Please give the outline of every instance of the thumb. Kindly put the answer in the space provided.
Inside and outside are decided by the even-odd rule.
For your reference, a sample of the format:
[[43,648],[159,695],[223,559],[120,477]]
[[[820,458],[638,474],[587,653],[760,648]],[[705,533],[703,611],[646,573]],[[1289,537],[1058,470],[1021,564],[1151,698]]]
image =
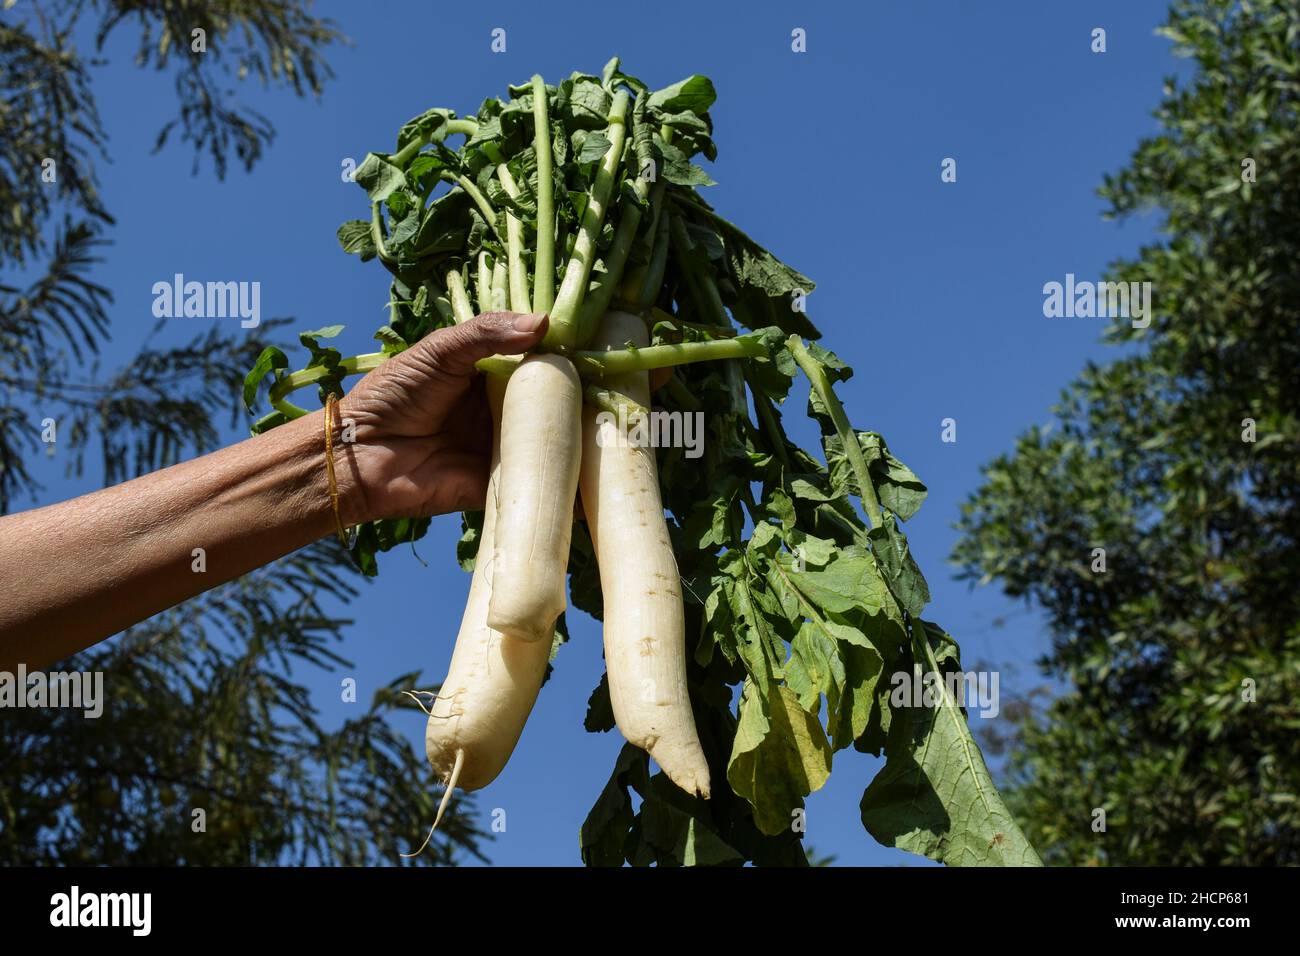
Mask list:
[[527,351],[541,342],[548,325],[546,313],[495,312],[482,314],[465,323],[439,331],[423,340],[420,345],[428,349],[427,358],[452,375],[470,375],[475,363],[494,354],[516,354]]

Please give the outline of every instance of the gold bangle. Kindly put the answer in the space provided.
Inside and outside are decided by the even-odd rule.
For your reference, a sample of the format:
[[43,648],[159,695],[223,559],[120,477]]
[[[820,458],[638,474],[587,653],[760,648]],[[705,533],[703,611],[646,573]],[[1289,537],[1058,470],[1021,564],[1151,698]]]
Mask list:
[[345,549],[351,549],[351,544],[341,519],[338,489],[333,460],[333,438],[334,412],[338,399],[332,392],[326,398],[324,422],[325,435],[326,465],[331,503],[339,539]]

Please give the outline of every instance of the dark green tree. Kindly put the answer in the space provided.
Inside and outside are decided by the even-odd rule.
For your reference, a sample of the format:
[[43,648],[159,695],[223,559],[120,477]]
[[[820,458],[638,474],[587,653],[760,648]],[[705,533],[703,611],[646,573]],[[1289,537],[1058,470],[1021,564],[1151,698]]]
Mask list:
[[[71,709],[7,709],[0,718],[0,863],[203,864],[398,862],[397,853],[424,836],[439,797],[422,758],[386,720],[390,709],[412,705],[397,692],[419,677],[405,674],[374,694],[372,705],[337,729],[325,729],[297,671],[348,664],[332,650],[348,620],[326,613],[324,600],[348,600],[357,590],[336,543],[325,541],[189,602],[51,669],[105,672],[103,715],[94,721]],[[44,449],[39,424],[46,416],[58,422],[58,452],[74,474],[100,463],[108,485],[214,448],[222,439],[219,416],[246,422],[238,402],[243,370],[269,342],[263,337],[210,332],[179,348],[142,350],[123,370],[103,372],[95,358],[110,329],[112,296],[92,275],[111,217],[98,195],[95,165],[108,155],[89,75],[90,60],[116,31],[130,29],[140,35],[136,62],[172,76],[179,110],[158,135],[156,149],[177,137],[224,177],[232,161],[251,169],[275,135],[269,121],[233,97],[246,79],[314,96],[330,74],[321,53],[342,38],[332,23],[312,16],[300,0],[64,0],[42,5],[4,3],[0,19],[0,420],[0,515],[22,500],[39,502],[41,489],[24,462]],[[476,849],[482,835],[461,816],[448,820],[422,862],[445,862]],[[203,30],[204,53],[191,53],[196,30]],[[284,319],[258,329],[273,334]],[[88,36],[95,50],[77,47]]]
[[[1109,269],[1112,280],[1151,282],[1156,315],[1148,329],[1118,321],[1106,334],[1125,354],[1106,365],[1088,365],[1064,393],[1052,427],[1023,434],[1012,453],[986,466],[984,483],[965,505],[955,557],[970,578],[996,579],[1007,593],[1044,609],[1053,639],[1043,670],[1064,687],[1045,705],[1022,709],[1011,764],[1011,805],[1047,861],[1083,864],[1300,864],[1300,410],[1300,7],[1290,0],[1177,0],[1162,31],[1197,68],[1186,84],[1169,79],[1157,116],[1162,132],[1141,142],[1126,169],[1106,179],[1101,191],[1114,217],[1154,208],[1162,212],[1165,238]],[[1093,832],[1094,808],[1105,809],[1105,832]],[[1105,573],[1094,562],[1097,548],[1105,549]]]

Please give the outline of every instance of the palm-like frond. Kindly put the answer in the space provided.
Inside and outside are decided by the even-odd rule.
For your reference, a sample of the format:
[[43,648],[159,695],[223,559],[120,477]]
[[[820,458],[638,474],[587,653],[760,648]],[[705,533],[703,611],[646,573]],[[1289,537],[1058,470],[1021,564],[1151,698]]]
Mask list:
[[[230,97],[226,81],[254,77],[262,86],[285,85],[297,95],[318,94],[332,72],[319,51],[343,38],[332,21],[314,17],[296,0],[263,0],[257,3],[228,0],[117,0],[93,5],[103,11],[96,35],[99,48],[122,24],[133,23],[139,30],[136,63],[161,70],[179,62],[175,83],[180,114],[162,127],[154,148],[161,149],[174,132],[194,147],[196,168],[202,154],[210,155],[219,178],[225,175],[231,154],[250,169],[274,136],[274,129],[265,116]],[[193,50],[201,38],[204,52]]]
[[7,259],[21,263],[41,247],[42,229],[58,202],[75,209],[77,216],[104,222],[112,222],[98,197],[92,160],[103,155],[105,137],[91,92],[86,64],[69,44],[67,27],[57,27],[32,6],[25,21],[0,21],[0,128],[3,132],[3,146],[0,150],[0,263]]

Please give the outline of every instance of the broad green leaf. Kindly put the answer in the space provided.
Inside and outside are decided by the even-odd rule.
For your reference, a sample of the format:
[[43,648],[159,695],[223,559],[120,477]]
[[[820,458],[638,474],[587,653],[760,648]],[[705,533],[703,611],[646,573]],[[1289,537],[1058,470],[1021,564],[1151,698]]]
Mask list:
[[698,133],[709,133],[709,124],[696,113],[687,111],[675,113],[663,113],[658,117],[660,124],[672,127],[679,130],[687,130]]
[[919,615],[930,599],[930,592],[922,574],[910,552],[907,539],[892,517],[888,517],[868,534],[891,591],[905,610],[913,616]]
[[556,113],[572,129],[604,129],[608,124],[608,117],[612,102],[611,96],[595,77],[578,77],[564,80],[560,85]]
[[432,108],[407,121],[399,130],[397,145],[399,150],[416,138],[426,138],[431,142],[439,142],[445,134],[442,130],[446,123],[454,114],[449,110],[436,108]]
[[640,834],[643,845],[659,865],[707,866],[738,865],[744,862],[744,857],[718,835],[708,820],[708,803],[701,799],[686,795],[660,772],[653,777],[639,813]]
[[320,329],[304,331],[300,333],[300,338],[306,339],[329,338],[335,337],[343,331],[345,326],[340,324],[320,328]]
[[418,212],[412,212],[396,222],[388,236],[386,243],[389,250],[400,254],[408,243],[418,232],[420,228],[421,217]]
[[455,252],[464,245],[466,235],[474,221],[473,200],[462,190],[456,189],[430,203],[423,215],[418,234],[411,245],[424,257]]
[[831,540],[810,535],[796,529],[789,537],[789,541],[794,551],[797,562],[805,566],[811,566],[815,569],[826,567],[836,555],[837,551],[835,543]]
[[833,751],[843,749],[859,740],[870,728],[873,714],[879,710],[878,688],[883,670],[881,654],[873,647],[864,647],[846,643],[842,648],[842,661],[845,673],[844,690],[836,708],[829,710],[827,729],[832,741]]
[[1036,866],[1042,863],[1000,797],[960,709],[945,689],[939,706],[895,709],[886,763],[865,791],[860,806],[864,826],[880,843],[920,854],[950,865],[1000,866]]
[[860,609],[872,614],[882,614],[899,617],[896,604],[875,562],[869,556],[851,557],[842,556],[821,569],[807,568],[801,572],[790,569],[787,573],[796,586],[818,607],[830,612],[844,612]]
[[[407,181],[413,184],[427,175],[437,173],[445,168],[446,164],[442,156],[432,153],[423,153],[412,160],[406,171]],[[430,176],[429,183],[431,187],[434,177]]]
[[789,831],[793,820],[792,812],[803,806],[803,798],[821,787],[829,776],[831,765],[831,751],[825,733],[815,717],[802,708],[794,690],[773,683],[764,695],[747,679],[740,704],[740,717],[727,770],[727,779],[736,793],[744,797],[753,808],[755,822],[761,832],[774,835]]
[[751,287],[769,297],[786,297],[797,290],[805,294],[812,292],[816,285],[810,278],[785,264],[732,223],[720,216],[704,204],[701,199],[688,206],[691,211],[705,217],[719,232],[723,238],[732,272],[742,284]]
[[575,161],[580,164],[584,164],[599,161],[609,150],[612,145],[603,132],[591,132],[583,139],[581,149],[576,153]]
[[649,108],[668,114],[680,113],[686,111],[701,114],[707,111],[716,99],[716,92],[711,81],[707,77],[700,75],[692,75],[669,86],[651,93],[648,99]]
[[742,627],[736,643],[736,651],[752,678],[758,682],[758,688],[765,690],[771,681],[782,679],[785,656],[785,645],[779,629],[785,622],[779,608],[765,607],[765,592],[745,578],[740,578],[730,592],[733,602],[732,613]]
[[407,180],[402,170],[393,164],[387,156],[369,152],[354,172],[353,180],[364,188],[371,202],[379,202],[387,200],[392,193],[407,186]]
[[800,629],[791,645],[791,655],[785,669],[786,685],[796,694],[800,706],[815,717],[819,712],[821,696],[827,696],[829,711],[834,711],[838,705],[845,681],[845,672],[839,649],[834,638],[825,629],[808,620]]
[[350,254],[357,254],[363,262],[374,258],[376,251],[369,221],[363,220],[351,220],[341,224],[337,231],[337,238],[344,252]]
[[[879,502],[903,520],[909,520],[919,509],[928,494],[926,487],[914,473],[891,453],[878,433],[871,432],[855,432]],[[858,481],[838,436],[834,434],[826,434],[823,439],[823,448],[829,468],[832,488],[835,494],[859,495]]]
[[635,818],[629,788],[644,794],[648,788],[648,754],[630,744],[625,744],[619,754],[612,774],[581,827],[580,844],[583,863],[589,866],[621,866],[625,860],[625,850]]
[[[708,186],[716,184],[702,168],[692,163],[683,151],[656,138],[653,145],[661,158],[660,173],[668,182],[682,186]],[[720,241],[716,240],[719,254],[722,250]]]

